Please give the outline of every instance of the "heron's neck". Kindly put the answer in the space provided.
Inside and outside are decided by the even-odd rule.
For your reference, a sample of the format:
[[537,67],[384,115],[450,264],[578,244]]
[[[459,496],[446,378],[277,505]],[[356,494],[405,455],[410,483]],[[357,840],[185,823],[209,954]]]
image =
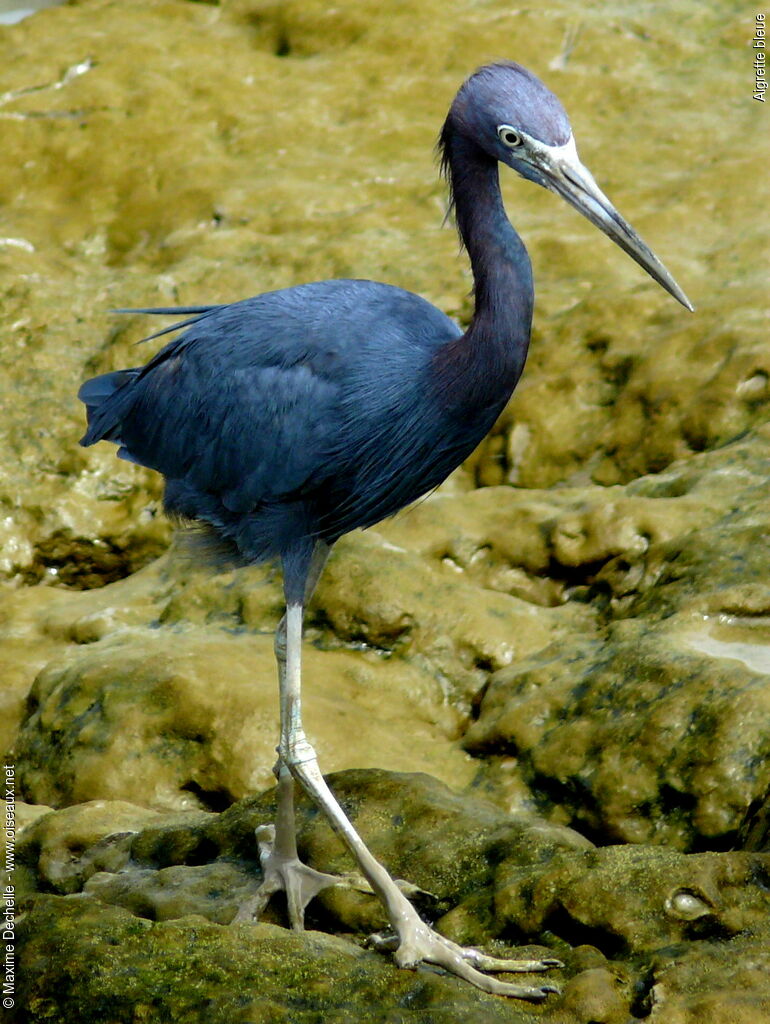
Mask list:
[[458,230],[470,257],[474,280],[475,312],[470,334],[493,332],[515,343],[528,342],[531,325],[533,298],[533,286],[530,260],[523,243],[507,217],[501,196],[497,162],[461,136],[456,136],[450,144],[449,163]]
[[491,389],[493,380],[497,381],[501,392],[507,388],[510,395],[522,371],[530,337],[533,301],[533,285],[530,261],[523,243],[507,218],[500,190],[497,162],[460,134],[447,139],[446,153],[458,230],[470,257],[474,280],[475,310],[471,325],[458,344],[458,351],[452,354],[458,362],[474,359],[483,361],[483,373]]

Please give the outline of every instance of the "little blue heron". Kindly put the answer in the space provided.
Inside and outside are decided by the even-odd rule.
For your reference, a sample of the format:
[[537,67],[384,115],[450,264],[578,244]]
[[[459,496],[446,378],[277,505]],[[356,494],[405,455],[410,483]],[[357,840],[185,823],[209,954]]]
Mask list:
[[476,309],[466,332],[426,300],[399,288],[366,280],[334,280],[304,284],[225,305],[137,310],[133,312],[184,315],[186,320],[153,336],[188,327],[144,366],[110,373],[88,380],[78,392],[89,413],[83,446],[105,439],[119,445],[118,456],[160,472],[165,478],[165,508],[171,515],[201,524],[247,563],[281,559],[286,610],[275,635],[280,697],[280,741],[277,750],[278,806],[275,825],[257,829],[264,881],[239,917],[256,920],[273,892],[285,891],[291,926],[302,930],[306,905],[321,889],[339,880],[301,863],[296,852],[293,786],[296,779],[331,822],[385,908],[394,934],[387,944],[401,967],[435,963],[487,991],[536,1001],[557,990],[552,985],[524,986],[499,981],[483,971],[542,971],[560,964],[555,960],[499,960],[456,945],[426,925],[380,863],[369,852],[324,781],[300,720],[302,616],[333,544],[346,532],[378,523],[437,486],[475,449],[505,407],[522,373],[529,342],[533,302],[532,268],[524,245],[506,217],[499,186],[498,163],[559,194],[610,237],[686,308],[693,307],[666,269],[609,202],[578,158],[569,122],[559,100],[531,73],[512,61],[480,67],[460,88],[440,133],[439,146],[460,237],[471,259]]

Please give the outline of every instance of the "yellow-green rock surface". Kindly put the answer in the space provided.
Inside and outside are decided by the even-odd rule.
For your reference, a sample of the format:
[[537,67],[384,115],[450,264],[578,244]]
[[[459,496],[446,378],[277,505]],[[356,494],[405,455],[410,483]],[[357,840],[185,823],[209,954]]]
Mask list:
[[[769,137],[764,105],[752,100],[755,9],[718,0],[662,7],[569,1],[524,8],[489,2],[225,2],[83,0],[52,8],[0,30],[0,430],[0,739],[16,767],[19,837],[18,1020],[113,1022],[395,1021],[714,1024],[770,1022],[768,975],[770,728],[770,386],[766,288]],[[543,77],[568,108],[582,157],[620,209],[666,262],[698,308],[689,316],[588,224],[541,189],[504,177],[506,204],[532,255],[538,294],[532,347],[523,382],[490,437],[444,487],[406,515],[339,543],[307,616],[305,724],[328,772],[336,793],[391,870],[421,887],[420,909],[458,942],[549,946],[567,965],[555,978],[564,994],[537,1007],[495,999],[427,969],[405,973],[360,943],[383,919],[369,895],[353,890],[327,893],[310,912],[311,934],[287,933],[279,902],[255,928],[228,923],[260,877],[252,829],[269,819],[278,709],[271,635],[281,615],[280,578],[264,567],[217,573],[195,563],[159,512],[160,479],[115,458],[113,447],[78,448],[84,414],[74,395],[85,376],[143,361],[158,343],[133,347],[151,329],[141,317],[110,315],[110,308],[222,302],[320,277],[371,277],[415,290],[464,322],[471,313],[469,270],[451,229],[430,149],[457,85],[476,65],[499,56],[521,61]],[[328,828],[302,803],[302,849],[315,866],[344,873],[351,867]]]

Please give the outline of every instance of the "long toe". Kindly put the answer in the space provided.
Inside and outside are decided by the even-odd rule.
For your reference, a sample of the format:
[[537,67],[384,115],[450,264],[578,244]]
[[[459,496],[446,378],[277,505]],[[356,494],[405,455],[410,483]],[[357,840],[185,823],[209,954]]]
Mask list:
[[378,935],[370,937],[370,943],[380,951],[395,951],[395,960],[400,967],[413,968],[420,963],[433,964],[467,981],[482,990],[494,994],[537,1002],[545,1000],[549,994],[558,994],[560,990],[553,984],[543,984],[532,986],[504,982],[483,972],[492,971],[525,973],[546,971],[564,965],[555,958],[511,960],[488,956],[475,949],[461,947],[438,933],[422,921],[416,913],[407,915],[399,922],[398,935]]
[[[525,985],[506,982],[482,972],[488,970],[508,972],[525,973],[549,969],[551,965],[539,960],[502,960],[497,958],[487,957],[475,950],[465,950],[431,930],[432,934],[424,943],[424,954],[420,959],[425,962],[435,964],[465,980],[482,990],[494,994],[537,1002],[545,1000],[549,994],[559,994],[559,989],[552,984]],[[413,948],[410,952],[410,958],[414,956]],[[398,951],[395,958],[399,961]]]
[[456,947],[462,957],[474,967],[482,971],[500,971],[512,973],[520,973],[539,972],[551,969],[556,969],[564,967],[563,962],[555,958],[544,958],[528,960],[522,959],[508,959],[488,956],[473,948]]

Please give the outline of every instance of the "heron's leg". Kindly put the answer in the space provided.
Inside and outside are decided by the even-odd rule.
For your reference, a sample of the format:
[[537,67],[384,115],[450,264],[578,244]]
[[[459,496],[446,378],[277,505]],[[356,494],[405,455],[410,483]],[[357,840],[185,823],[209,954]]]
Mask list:
[[[287,643],[286,635],[287,623],[287,614],[283,615],[276,630],[274,646],[279,678],[280,712],[281,729],[283,729],[283,723],[285,715],[286,673]],[[304,587],[304,596],[303,607],[307,606],[314,592],[328,558],[331,551],[331,546],[322,541],[315,541],[309,562]],[[281,760],[279,751],[279,758],[273,771],[278,775]]]
[[548,993],[559,991],[552,985],[526,986],[503,982],[483,974],[481,970],[500,970],[514,972],[542,971],[563,965],[556,959],[516,961],[486,957],[477,950],[463,948],[442,936],[423,922],[386,870],[369,851],[323,779],[315,752],[305,736],[301,719],[301,651],[303,606],[297,602],[287,604],[286,625],[286,669],[279,752],[280,759],[322,811],[352,854],[359,868],[384,906],[392,927],[396,934],[395,959],[400,967],[414,967],[421,962],[436,964],[488,992],[537,1001],[545,999]]
[[[297,850],[294,805],[294,779],[279,755],[273,770],[277,778],[277,806],[274,824],[259,826],[255,831],[263,874],[263,880],[254,896],[240,905],[234,921],[254,921],[259,919],[272,895],[283,890],[286,896],[289,921],[294,930],[302,930],[304,926],[304,913],[307,905],[322,889],[338,884],[345,884],[360,888],[362,881],[353,876],[338,876],[317,871],[300,861]],[[281,715],[282,722],[285,713],[286,645],[286,616],[284,615],[276,631],[275,651],[278,668]],[[310,599],[329,555],[330,547],[322,542],[317,542],[311,556],[305,588],[305,601]]]

